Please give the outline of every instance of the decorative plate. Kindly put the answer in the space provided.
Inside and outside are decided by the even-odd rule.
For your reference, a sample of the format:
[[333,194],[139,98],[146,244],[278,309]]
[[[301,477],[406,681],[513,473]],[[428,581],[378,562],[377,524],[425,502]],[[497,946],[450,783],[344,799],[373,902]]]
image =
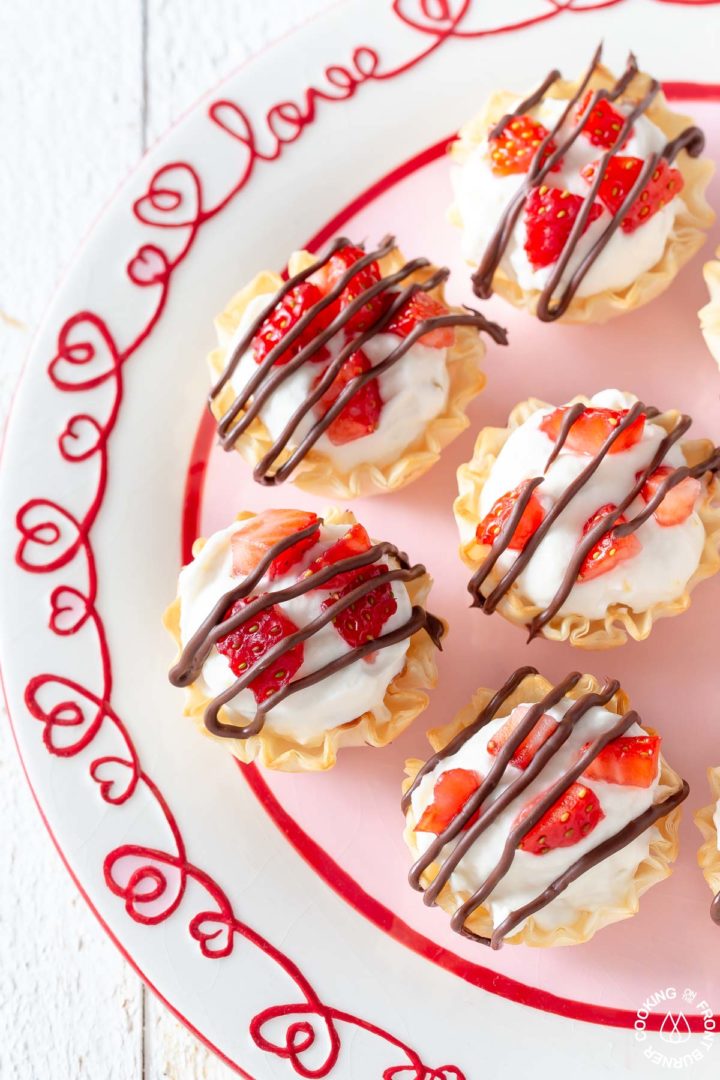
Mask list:
[[[719,936],[708,917],[709,894],[697,868],[691,810],[709,801],[703,771],[720,758],[715,730],[718,580],[701,587],[685,620],[662,622],[648,642],[609,654],[582,654],[540,640],[527,647],[513,627],[469,611],[451,512],[455,468],[471,454],[472,428],[425,478],[396,495],[359,504],[361,519],[426,563],[436,579],[433,604],[452,626],[432,707],[394,746],[376,753],[345,751],[330,775],[270,775],[244,767],[194,731],[165,675],[174,650],[159,621],[191,539],[221,525],[240,508],[259,508],[279,497],[254,485],[241,459],[216,451],[204,408],[213,314],[260,267],[281,267],[292,247],[317,246],[338,230],[373,240],[392,229],[403,247],[452,266],[451,299],[469,299],[469,279],[444,212],[448,199],[446,140],[493,87],[534,84],[552,64],[579,73],[602,36],[611,65],[620,67],[630,46],[707,131],[710,153],[720,160],[720,93],[709,5],[617,0],[522,0],[510,6],[460,0],[346,1],[253,60],[192,112],[146,157],[112,202],[53,302],[21,380],[6,441],[0,498],[3,567],[0,618],[4,682],[17,742],[42,815],[78,887],[125,955],[177,1015],[245,1076],[462,1080],[579,1065],[583,1075],[654,1075],[659,1055],[707,1053],[709,1017],[720,1009]],[[669,758],[692,783],[674,876],[645,897],[639,917],[607,928],[585,946],[545,953],[519,947],[492,953],[450,934],[446,919],[407,888],[399,793],[404,758],[423,752],[425,729],[449,719],[477,685],[495,685],[522,661],[556,678],[577,666],[619,676],[643,715],[666,732]],[[698,432],[718,435],[717,372],[696,327],[705,292],[696,258],[660,302],[599,328],[546,326],[494,300],[485,310],[511,330],[511,349],[487,351],[488,387],[472,408],[473,425],[502,422],[517,397],[565,398],[615,384],[694,415]],[[284,504],[320,506],[288,485],[281,494]]]

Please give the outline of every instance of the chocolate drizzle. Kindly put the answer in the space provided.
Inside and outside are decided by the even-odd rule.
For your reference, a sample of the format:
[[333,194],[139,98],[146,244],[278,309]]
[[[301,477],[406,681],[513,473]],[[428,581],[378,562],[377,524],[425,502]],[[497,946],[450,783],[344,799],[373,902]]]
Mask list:
[[[423,281],[403,282],[412,275],[431,266],[426,258],[417,258],[365,289],[286,363],[275,367],[276,360],[298,340],[320,314],[337,300],[356,275],[371,263],[388,255],[395,247],[395,237],[386,236],[375,251],[368,253],[348,268],[331,291],[309,309],[257,366],[257,370],[217,423],[221,446],[228,451],[258,416],[263,406],[290,375],[308,361],[338,333],[345,332],[346,343],[292,415],[277,439],[254,468],[254,480],[269,487],[285,481],[352,398],[372,379],[384,373],[401,359],[421,336],[437,328],[451,326],[472,326],[489,334],[497,344],[507,344],[507,335],[503,329],[473,309],[432,317],[417,323],[384,360],[349,381],[327,412],[315,419],[306,435],[293,445],[299,427],[331,386],[346,360],[389,325],[395,316],[416,293],[431,291],[447,279],[450,270],[441,267]],[[328,263],[333,254],[351,242],[339,236],[323,256],[285,282],[250,325],[235,347],[222,374],[209,394],[210,406],[229,382],[262,325],[282,298]],[[381,295],[393,298],[365,330],[358,333],[347,329],[347,324],[368,302]],[[278,458],[288,448],[290,456],[271,472]]]
[[720,925],[720,891],[714,897],[710,907],[710,914],[711,918],[716,924]]
[[268,712],[288,696],[320,682],[370,653],[386,648],[424,629],[438,649],[442,648],[443,622],[420,606],[413,606],[409,619],[398,628],[351,650],[303,677],[290,682],[258,704],[253,720],[244,726],[224,723],[219,718],[221,708],[244,690],[279,658],[296,646],[305,642],[346,608],[378,587],[396,581],[408,582],[423,576],[427,572],[422,564],[410,565],[406,555],[388,542],[376,543],[367,551],[338,561],[318,571],[305,574],[293,585],[285,589],[264,593],[230,616],[226,615],[236,602],[250,596],[277,557],[298,542],[319,533],[323,521],[318,520],[279,541],[270,548],[252,572],[219,599],[184,647],[178,660],[169,673],[169,682],[178,687],[188,687],[199,675],[212,649],[220,639],[274,605],[289,601],[323,585],[334,577],[369,566],[386,556],[398,561],[399,569],[388,570],[361,583],[336,601],[312,621],[268,650],[259,661],[208,704],[203,719],[209,732],[220,737],[246,739],[261,732]]
[[[423,892],[422,877],[432,863],[438,862],[446,846],[455,843],[441,864],[435,878],[424,890],[424,902],[432,907],[463,857],[508,805],[522,794],[550,761],[570,736],[576,724],[595,706],[605,707],[619,690],[619,682],[607,679],[598,692],[585,693],[574,701],[558,724],[556,729],[535,754],[527,768],[510,783],[492,802],[487,801],[503,778],[510,760],[543,714],[556,705],[578,684],[582,676],[574,671],[530,708],[502,747],[490,771],[447,828],[434,839],[410,870],[409,881],[413,888]],[[607,730],[590,742],[580,755],[542,795],[525,816],[510,831],[499,860],[479,887],[455,912],[451,921],[452,928],[464,936],[496,949],[500,948],[505,937],[523,921],[556,898],[572,881],[628,844],[683,801],[689,792],[687,783],[630,821],[627,825],[576,860],[545,889],[523,906],[510,912],[488,937],[476,934],[465,925],[467,920],[488,898],[509,870],[522,839],[580,776],[608,743],[624,734],[639,718],[636,712],[631,711],[619,717]],[[473,721],[424,764],[403,796],[402,807],[406,814],[422,779],[496,717],[504,704],[526,679],[538,673],[534,667],[522,667],[515,672]]]
[[[587,407],[579,403],[569,407],[565,415],[554,447],[546,463],[543,475],[527,481],[507,521],[493,542],[489,552],[467,586],[475,606],[488,614],[493,613],[534,556],[543,540],[565,509],[591,479],[618,438],[641,416],[651,419],[659,415],[658,410],[636,401],[586,466],[556,501],[511,565],[486,595],[481,590],[501,556],[507,549],[533,493],[543,482],[548,469],[560,454],[571,428]],[[615,524],[638,496],[649,477],[661,465],[670,449],[688,430],[692,422],[688,416],[682,414],[671,431],[664,436],[650,462],[638,475],[633,486],[612,511],[607,513],[581,538],[563,576],[561,583],[549,605],[533,617],[528,626],[530,641],[550,622],[564,604],[578,580],[578,575],[586,557],[604,535],[612,531],[616,537],[626,536],[634,532],[650,518],[670,490],[687,477],[700,478],[706,474],[720,471],[720,447],[715,447],[710,455],[694,466],[684,466],[673,469],[659,485],[653,496],[640,512],[624,523]]]
[[[543,321],[554,321],[566,312],[581,283],[652,176],[661,158],[671,164],[683,149],[693,157],[699,156],[705,145],[704,134],[696,127],[689,127],[665,145],[662,151],[648,156],[632,188],[556,298],[556,293],[586,225],[593,205],[610,163],[621,150],[635,121],[646,112],[659,92],[659,83],[652,79],[641,99],[634,104],[617,135],[614,145],[602,154],[592,183],[577,216],[562,252],[538,298],[537,317]],[[569,132],[546,157],[546,152],[559,135],[583,96],[600,61],[603,49],[599,46],[577,89],[566,105],[557,121],[536,149],[527,176],[509,201],[488,244],[472,280],[475,295],[486,299],[493,293],[493,279],[502,259],[530,191],[540,186],[579,137],[585,120],[600,100],[615,101],[622,97],[639,73],[635,56],[630,52],[625,70],[610,90],[602,88],[593,91],[579,118]],[[560,76],[560,71],[553,70],[538,89],[498,122],[489,134],[490,138],[499,136],[508,122],[539,104],[544,98],[547,91]]]

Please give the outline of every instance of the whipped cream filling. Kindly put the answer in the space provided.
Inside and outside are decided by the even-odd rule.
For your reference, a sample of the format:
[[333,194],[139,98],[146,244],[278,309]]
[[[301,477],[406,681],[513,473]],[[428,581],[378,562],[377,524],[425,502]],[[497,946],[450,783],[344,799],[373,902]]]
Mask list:
[[[417,341],[400,360],[378,377],[382,408],[377,429],[368,435],[341,445],[334,445],[324,432],[313,447],[328,457],[339,470],[346,472],[363,463],[383,466],[393,462],[422,435],[428,423],[443,412],[448,399],[449,381],[447,366],[447,349],[429,347]],[[263,405],[259,414],[273,441],[277,440],[297,408],[307,399],[315,382],[325,369],[326,364],[309,361],[286,378]],[[374,367],[383,360],[404,340],[395,334],[378,334],[363,346],[363,351]],[[248,327],[272,298],[269,293],[254,298],[244,311],[240,324],[226,347],[228,357],[232,354]],[[241,394],[258,367],[251,348],[247,348],[229,382],[236,395]],[[295,449],[318,419],[312,408],[297,426],[288,446]],[[346,342],[341,333],[330,340],[327,347],[334,359]]]
[[[652,515],[635,533],[642,547],[638,554],[596,578],[575,584],[558,615],[573,613],[593,619],[602,619],[611,605],[620,603],[640,613],[657,603],[674,600],[682,594],[699,564],[705,540],[705,529],[696,511],[683,522],[672,526],[661,526]],[[515,586],[523,597],[542,608],[548,607],[560,584],[581,537],[584,525],[596,511],[608,503],[618,505],[633,487],[637,473],[648,466],[666,432],[650,419],[646,421],[641,441],[627,450],[606,455],[591,480],[582,488],[556,520],[519,577]],[[540,428],[541,420],[553,409],[539,410],[509,436],[493,466],[480,497],[479,517],[483,519],[498,499],[528,479],[540,475],[555,444]],[[536,493],[546,512],[590,462],[589,456],[564,449],[550,467]],[[617,390],[606,390],[592,396],[590,404],[613,409],[629,409],[637,398]],[[682,451],[676,443],[668,453],[663,463],[673,468],[686,464]],[[518,555],[508,549],[497,561],[500,571],[508,569]],[[629,519],[646,506],[639,496],[624,514]]]
[[[660,769],[652,785],[646,788],[612,784],[593,779],[587,785],[598,799],[605,816],[590,833],[571,846],[553,849],[540,856],[517,849],[511,867],[483,903],[489,908],[496,928],[508,914],[534,899],[574,862],[617,832],[654,803]],[[519,798],[515,799],[473,844],[450,877],[450,886],[456,892],[471,894],[486,880],[500,859],[506,841],[516,819],[526,805],[549,788],[578,757],[583,745],[609,729],[617,720],[617,715],[597,706],[589,710],[575,726],[568,739]],[[658,830],[653,826],[620,850],[581,875],[556,898],[532,916],[537,924],[548,930],[572,924],[580,913],[623,904],[638,866],[647,857],[650,844]],[[469,739],[458,752],[440,762],[436,768],[425,776],[411,798],[415,821],[432,801],[435,784],[443,773],[457,767],[475,771],[484,778],[497,759],[486,751],[488,740],[502,727],[507,715],[494,719]],[[494,801],[521,773],[510,764],[487,803]],[[558,722],[574,702],[566,698],[547,713]],[[414,832],[417,847],[422,854],[435,838],[431,833]],[[627,730],[627,737],[646,734],[636,723]],[[453,843],[446,845],[438,860],[439,864],[452,852]]]
[[[465,162],[451,170],[455,204],[462,220],[462,252],[466,260],[475,266],[479,263],[506,207],[525,179],[525,174],[501,176],[492,172],[487,139],[472,150]],[[617,229],[580,284],[576,294],[582,298],[608,290],[623,290],[660,261],[676,217],[684,205],[679,195],[630,234]],[[543,290],[556,266],[533,268],[524,247],[527,236],[524,215],[521,211],[499,267],[526,291]],[[594,145],[581,133],[564,157],[561,169],[548,175],[544,183],[586,197],[591,186],[579,175],[582,168],[600,159],[604,149]],[[633,123],[633,134],[620,153],[645,159],[650,153],[663,151],[667,138],[645,115]],[[603,206],[603,211],[580,238],[558,286],[561,291],[611,220],[610,212]],[[568,102],[548,98],[528,113],[550,130]],[[616,104],[612,107],[626,115],[631,107]],[[558,146],[564,137],[562,129],[555,141]]]
[[[380,721],[389,716],[383,700],[390,681],[403,670],[409,641],[404,640],[377,652],[371,660],[358,660],[314,685],[290,695],[270,710],[265,721],[265,728],[304,744],[318,741],[326,730],[349,722],[370,711]],[[231,537],[243,528],[244,522],[237,522],[211,536],[196,557],[180,573],[179,583],[181,643],[185,646],[219,598],[239,584],[243,577],[232,575]],[[304,643],[304,660],[294,678],[298,679],[353,651],[330,622]],[[265,575],[258,584],[252,596],[290,587],[317,556],[348,531],[349,525],[322,525],[318,543],[295,564],[287,575],[270,580]],[[228,660],[213,646],[197,681],[198,689],[209,698],[214,698],[236,681]],[[278,606],[300,629],[322,613],[322,602],[331,594],[326,590],[314,590]],[[221,719],[243,725],[255,716],[256,704],[252,691],[248,688],[236,696],[222,710]],[[404,624],[411,615],[411,603],[404,583],[390,582],[398,609],[384,625],[383,632],[389,632]],[[379,561],[393,568],[397,567],[397,561],[387,557]]]
[[713,820],[716,832],[716,847],[720,852],[720,800],[718,800],[716,804]]

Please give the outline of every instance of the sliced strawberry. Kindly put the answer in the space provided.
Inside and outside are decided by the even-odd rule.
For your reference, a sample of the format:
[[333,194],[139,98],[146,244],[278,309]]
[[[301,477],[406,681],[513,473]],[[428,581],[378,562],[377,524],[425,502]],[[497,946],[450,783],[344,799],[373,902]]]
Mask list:
[[[216,645],[218,652],[226,656],[235,675],[242,676],[257,663],[273,646],[299,629],[284,613],[279,606],[274,605],[256,615],[249,621],[218,640]],[[273,662],[268,669],[249,684],[257,702],[262,702],[289,683],[302,664],[304,657],[304,644],[299,643]],[[248,605],[254,598],[246,598],[236,602],[226,614],[226,619]]]
[[[584,776],[609,783],[647,788],[652,784],[657,774],[661,738],[654,735],[620,737],[607,744],[585,771]],[[583,747],[583,752],[589,747],[589,743]]]
[[[448,308],[425,292],[417,292],[411,296],[409,300],[394,317],[387,327],[386,332],[395,334],[401,337],[407,337],[419,322],[432,318],[449,314]],[[438,348],[448,348],[453,345],[455,338],[454,328],[450,326],[442,326],[429,331],[419,338],[419,342],[426,346]]]
[[[694,510],[695,503],[703,487],[699,479],[687,477],[670,489],[654,512],[654,517],[661,526],[671,526],[680,524],[686,520]],[[651,475],[642,487],[641,494],[644,501],[649,503],[662,483],[674,470],[668,466],[661,466]]]
[[[326,432],[333,445],[341,445],[372,433],[377,429],[383,404],[380,394],[379,381],[375,378],[370,380],[354,395],[328,427]],[[370,361],[362,350],[357,350],[346,360],[334,381],[315,406],[316,415],[320,417],[325,415],[351,380],[361,374],[372,369]],[[315,379],[314,386],[320,380],[322,374]]]
[[[612,432],[627,415],[628,410],[617,410],[595,407],[588,407],[571,426],[564,445],[569,450],[582,454],[595,455]],[[640,414],[613,443],[609,453],[614,454],[627,450],[640,441],[644,432],[645,414]],[[540,429],[554,441],[558,438],[568,407],[561,407],[544,417],[540,424]]]
[[[380,636],[384,625],[397,610],[397,604],[390,583],[386,582],[361,597],[339,613],[333,620],[333,624],[342,638],[353,648],[357,648]],[[322,606],[324,611],[361,584],[388,571],[388,566],[374,564],[359,571],[350,581],[324,601]]]
[[[443,773],[435,784],[433,792],[433,801],[426,807],[413,831],[441,834],[461,811],[468,800],[481,784],[481,777],[474,771],[461,768],[454,768]],[[469,828],[477,817],[475,813],[465,826],[465,830]]]
[[[656,213],[682,191],[684,182],[681,172],[662,159],[658,163],[650,179],[621,222],[621,227],[625,233],[631,233]],[[611,159],[598,189],[598,196],[612,214],[616,214],[635,183],[645,163],[643,159],[631,156],[617,156]],[[582,169],[580,173],[589,184],[593,183],[599,163],[595,162]]]
[[[573,783],[522,839],[519,844],[520,849],[535,855],[542,855],[554,849],[573,845],[590,833],[605,816],[597,797],[591,789],[584,784]],[[544,796],[540,795],[527,806],[518,816],[514,824],[519,824],[532,810]]]
[[[318,287],[313,283],[306,281],[294,287],[278,302],[270,316],[265,320],[252,340],[251,346],[255,361],[260,364],[272,349],[279,343],[307,312],[310,308],[320,301],[323,295]],[[327,308],[316,316],[295,342],[276,359],[274,365],[283,366],[305,346],[311,342],[321,331],[327,327],[332,317],[331,312]],[[327,359],[329,353],[324,345],[312,359]]]
[[[561,255],[584,201],[582,197],[565,190],[543,186],[532,190],[526,199],[524,214],[526,230],[525,250],[532,267],[541,268],[556,262]],[[603,212],[599,203],[593,203],[583,231]]]
[[[521,484],[512,491],[500,497],[477,527],[476,536],[480,544],[492,544],[505,525],[526,485]],[[545,511],[537,497],[533,492],[508,545],[511,550],[522,551],[543,520]]]
[[[362,525],[355,523],[350,528],[347,533],[333,544],[313,561],[306,572],[307,576],[318,572],[340,561],[368,551],[372,545],[367,532]],[[349,582],[353,581],[364,568],[359,570],[343,572],[331,578],[318,588],[325,590],[338,590],[344,588]]]
[[[625,122],[625,116],[614,108],[607,99],[600,99],[590,111],[583,124],[582,132],[592,145],[610,149],[615,146],[619,134]],[[592,96],[592,91],[588,91],[576,113],[576,120],[580,120]],[[631,127],[622,145],[631,137],[633,132]]]
[[[317,522],[317,514],[294,510],[268,509],[246,522],[231,536],[232,576],[244,576],[252,571],[275,543]],[[303,554],[317,543],[319,533],[316,531],[284,551],[271,562],[268,573],[271,580],[282,576],[301,558]]]
[[[525,770],[533,759],[539,749],[558,727],[557,722],[547,714],[542,714],[529,733],[516,750],[510,760],[510,764],[519,769]],[[505,722],[490,739],[487,744],[487,751],[494,756],[498,755],[509,738],[526,716],[529,706],[517,706],[510,714]]]
[[[350,267],[366,255],[362,248],[352,245],[347,245],[336,252],[323,267],[319,277],[320,286],[326,294],[333,289]],[[382,279],[378,263],[373,260],[353,277],[342,293],[332,311],[333,317],[344,310],[366,290]],[[384,295],[380,293],[361,308],[345,325],[347,331],[361,331],[369,327],[384,311],[386,302]]]
[[[521,173],[527,173],[537,149],[549,133],[543,125],[526,114],[509,119],[500,134],[489,139],[491,169],[497,175],[505,175]],[[549,141],[543,156],[543,163],[556,149],[555,142]],[[561,161],[553,167],[553,171],[560,169]]]
[[[604,534],[594,547],[588,553],[583,563],[578,576],[579,582],[593,579],[612,570],[621,563],[636,556],[641,549],[641,544],[634,533],[621,537],[616,537],[613,529]],[[606,504],[597,511],[586,523],[583,528],[583,537],[608,514],[615,511],[617,507],[612,504]],[[620,515],[615,524],[617,525],[626,523],[624,515]]]

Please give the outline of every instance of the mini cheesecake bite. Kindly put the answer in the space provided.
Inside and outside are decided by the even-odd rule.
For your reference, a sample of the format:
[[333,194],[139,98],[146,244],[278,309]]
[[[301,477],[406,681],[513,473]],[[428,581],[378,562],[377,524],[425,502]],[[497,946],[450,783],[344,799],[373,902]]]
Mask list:
[[625,392],[610,390],[557,407],[532,399],[514,408],[507,429],[485,428],[478,437],[472,460],[458,470],[459,495],[454,507],[461,538],[460,556],[473,571],[468,587],[475,607],[488,614],[498,612],[530,633],[588,648],[604,648],[647,637],[656,618],[686,611],[694,585],[720,569],[720,450],[707,440],[687,440],[691,419],[674,411],[661,412]]
[[474,310],[447,305],[442,288],[450,271],[433,267],[425,257],[406,261],[388,236],[371,252],[341,236],[320,257],[301,251],[290,256],[288,280],[269,272],[261,273],[235,297],[216,321],[220,346],[208,357],[213,383],[209,401],[223,449],[239,451],[252,465],[255,481],[270,487],[289,480],[306,490],[339,498],[392,491],[419,477],[439,459],[441,450],[467,426],[466,405],[484,387],[482,331],[499,344],[507,343],[504,331]]
[[713,801],[695,814],[695,822],[703,837],[703,843],[698,852],[698,861],[706,881],[713,894],[710,906],[710,917],[720,928],[720,767],[708,768],[708,779]]
[[287,771],[330,769],[341,746],[384,746],[404,730],[429,702],[426,690],[436,684],[435,650],[440,648],[445,626],[424,607],[432,581],[422,565],[413,564],[391,542],[374,542],[352,514],[329,510],[322,518],[306,511],[271,509],[258,514],[242,513],[231,525],[194,545],[192,561],[180,572],[177,598],[165,614],[165,623],[181,651],[168,676],[173,685],[187,689],[186,711],[203,732],[221,741],[243,762],[259,759],[266,766]]
[[679,805],[688,795],[688,786],[661,756],[661,735],[643,726],[617,682],[574,673],[555,686],[541,677],[533,667],[518,669],[497,692],[481,689],[450,725],[428,733],[434,753],[426,762],[407,761],[402,804],[406,819],[405,838],[414,860],[408,880],[430,906],[437,904],[450,915],[454,931],[496,950],[506,941],[540,947],[586,942],[600,928],[637,913],[640,894],[667,876],[678,851]]
[[472,282],[477,296],[485,298],[495,292],[543,320],[600,321],[642,305],[661,293],[703,242],[714,217],[704,193],[715,166],[701,156],[705,136],[689,119],[670,111],[657,81],[639,71],[633,54],[619,79],[602,66],[599,48],[582,78],[568,83],[556,69],[527,97],[503,91],[492,96],[479,116],[464,126],[451,149],[454,202],[449,216],[461,228],[463,256],[475,269]]

